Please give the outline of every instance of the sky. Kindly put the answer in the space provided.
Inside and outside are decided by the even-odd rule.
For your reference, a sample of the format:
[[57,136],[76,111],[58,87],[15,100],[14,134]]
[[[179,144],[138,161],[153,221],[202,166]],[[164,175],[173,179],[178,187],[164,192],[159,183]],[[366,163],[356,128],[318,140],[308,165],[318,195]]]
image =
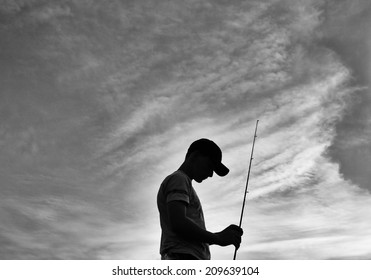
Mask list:
[[[371,174],[368,169],[371,164],[371,91],[371,3],[367,0],[157,0],[63,0],[0,0],[0,259],[120,259],[124,260],[159,259],[160,226],[156,200],[157,191],[163,179],[181,165],[188,147],[197,138],[210,138],[223,150],[223,161],[231,170],[226,177],[215,176],[199,184],[193,184],[201,200],[208,230],[216,233],[233,223],[238,225],[256,119],[259,123],[243,223],[244,235],[236,259],[371,259]],[[233,259],[234,247],[211,246],[212,259]]]

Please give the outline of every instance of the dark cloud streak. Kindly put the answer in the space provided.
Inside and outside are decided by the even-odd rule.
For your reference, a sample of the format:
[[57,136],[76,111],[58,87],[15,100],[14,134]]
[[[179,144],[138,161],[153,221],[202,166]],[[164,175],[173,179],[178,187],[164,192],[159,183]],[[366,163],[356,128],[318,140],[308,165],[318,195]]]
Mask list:
[[322,38],[322,44],[335,52],[347,67],[351,68],[353,78],[349,85],[357,89],[352,96],[345,114],[341,121],[336,124],[336,128],[337,136],[329,150],[329,155],[336,161],[340,163],[340,171],[345,177],[361,187],[367,189],[371,192],[371,174],[368,169],[371,164],[371,126],[369,120],[371,117],[369,109],[371,105],[371,81],[370,77],[371,71],[371,33],[369,28],[371,23],[371,5],[369,1],[356,0],[358,1],[328,1],[326,13],[326,20],[323,27],[324,34]]

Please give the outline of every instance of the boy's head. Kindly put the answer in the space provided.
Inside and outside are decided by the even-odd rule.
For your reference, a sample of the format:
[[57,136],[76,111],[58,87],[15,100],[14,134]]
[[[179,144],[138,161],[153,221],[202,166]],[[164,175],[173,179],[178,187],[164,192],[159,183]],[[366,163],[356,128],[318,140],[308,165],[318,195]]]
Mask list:
[[[208,176],[206,177],[211,177],[213,172],[220,176],[224,176],[228,174],[229,170],[221,161],[222,159],[222,153],[220,148],[212,141],[208,139],[203,138],[195,141],[191,144],[188,150],[186,156],[187,160],[191,155],[197,159],[197,163],[199,168],[198,172],[204,173],[206,172]],[[202,178],[201,182],[204,178]]]

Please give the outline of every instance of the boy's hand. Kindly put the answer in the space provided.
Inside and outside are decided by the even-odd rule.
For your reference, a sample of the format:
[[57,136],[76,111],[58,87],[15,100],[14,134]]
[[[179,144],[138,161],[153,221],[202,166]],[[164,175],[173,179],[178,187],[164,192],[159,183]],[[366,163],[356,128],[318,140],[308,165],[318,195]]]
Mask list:
[[241,241],[241,236],[243,235],[243,231],[239,226],[235,225],[232,224],[226,228],[222,231],[215,234],[217,238],[217,240],[216,244],[223,246],[233,245],[238,249],[240,245]]

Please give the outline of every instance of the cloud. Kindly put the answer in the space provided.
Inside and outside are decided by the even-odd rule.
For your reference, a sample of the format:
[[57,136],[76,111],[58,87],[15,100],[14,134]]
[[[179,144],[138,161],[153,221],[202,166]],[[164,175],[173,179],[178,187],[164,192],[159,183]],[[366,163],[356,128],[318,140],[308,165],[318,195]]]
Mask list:
[[[4,58],[0,72],[8,73],[6,66],[21,74],[6,74],[7,80],[2,86],[2,119],[7,120],[0,126],[0,146],[3,183],[1,205],[2,232],[0,257],[66,259],[158,259],[160,229],[155,199],[158,188],[164,177],[179,167],[191,142],[202,137],[213,139],[223,149],[223,160],[232,172],[225,178],[214,177],[195,187],[203,204],[208,230],[218,231],[232,223],[238,223],[255,121],[260,120],[247,205],[243,225],[245,232],[240,258],[306,259],[355,258],[369,255],[366,236],[371,229],[364,221],[369,219],[369,196],[344,178],[340,172],[344,163],[338,164],[329,157],[329,148],[339,141],[339,123],[343,122],[361,87],[351,85],[353,73],[337,51],[322,44],[324,23],[326,19],[322,1],[187,1],[160,2],[134,1],[75,2],[30,4],[22,16],[15,13],[22,6],[3,8],[14,17],[0,32],[8,41],[2,45],[6,52],[20,57],[16,62]],[[212,247],[213,259],[229,259],[233,254],[226,248]],[[26,35],[36,25],[41,28],[31,36]],[[12,30],[22,31],[16,40]],[[364,137],[355,139],[359,143],[368,140]],[[356,249],[349,253],[352,240]],[[347,140],[344,145],[355,143]]]
[[40,22],[49,22],[53,19],[57,17],[66,16],[70,16],[72,15],[71,10],[69,7],[55,6],[50,6],[48,7],[44,7],[40,10],[36,12],[31,14],[31,16],[38,20]]
[[37,0],[31,1],[17,0],[15,1],[3,0],[0,2],[1,10],[1,11],[9,14],[16,13],[27,7],[32,6],[33,4],[37,2]]
[[338,56],[348,68],[352,76],[351,84],[356,94],[352,95],[351,99],[346,101],[348,104],[346,114],[336,126],[337,136],[328,154],[336,161],[340,163],[340,171],[346,178],[351,180],[356,184],[365,189],[370,189],[369,181],[370,177],[369,172],[362,167],[369,165],[370,159],[369,142],[368,137],[370,129],[368,120],[369,116],[370,96],[369,91],[370,84],[369,77],[369,57],[370,49],[368,28],[369,24],[370,4],[366,1],[342,1],[338,3],[334,1],[329,1],[326,7],[326,20],[323,25],[322,44],[328,48],[338,55]]

